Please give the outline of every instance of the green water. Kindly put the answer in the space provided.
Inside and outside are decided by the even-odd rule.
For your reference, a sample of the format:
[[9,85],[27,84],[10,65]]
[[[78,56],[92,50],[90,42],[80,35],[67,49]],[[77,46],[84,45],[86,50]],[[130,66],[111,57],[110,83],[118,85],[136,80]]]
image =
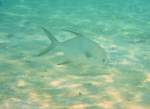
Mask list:
[[[149,109],[150,107],[150,28],[150,0],[83,0],[0,0],[0,109]],[[55,49],[41,56],[36,56],[51,44],[47,36],[44,32],[41,27],[46,28],[60,42],[68,41],[64,48],[60,49]],[[70,38],[79,37],[75,34],[62,30],[67,29],[81,34],[92,41],[90,43],[80,40],[69,42]],[[81,46],[85,44],[87,51],[83,51]],[[98,61],[99,58],[107,60],[105,63]],[[60,56],[65,55],[65,58]],[[98,47],[101,49],[94,49]],[[92,47],[89,45],[95,45]]]

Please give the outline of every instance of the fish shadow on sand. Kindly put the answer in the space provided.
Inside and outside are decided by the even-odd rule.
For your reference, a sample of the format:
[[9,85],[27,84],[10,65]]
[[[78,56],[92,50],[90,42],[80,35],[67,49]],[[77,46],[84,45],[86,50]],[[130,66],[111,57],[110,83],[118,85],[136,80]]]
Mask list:
[[47,54],[51,54],[52,55],[58,52],[62,54],[58,56],[57,55],[55,59],[57,62],[58,60],[57,65],[64,65],[74,63],[78,63],[78,65],[81,65],[81,63],[91,64],[92,63],[96,65],[103,66],[107,64],[107,58],[105,50],[101,47],[95,42],[86,37],[81,34],[77,32],[75,32],[71,30],[66,29],[62,29],[62,31],[68,32],[77,36],[73,38],[65,41],[64,42],[60,42],[54,37],[52,33],[45,28],[43,27],[41,27],[44,32],[50,41],[51,42],[49,46],[43,51],[38,54],[37,56],[43,56]]

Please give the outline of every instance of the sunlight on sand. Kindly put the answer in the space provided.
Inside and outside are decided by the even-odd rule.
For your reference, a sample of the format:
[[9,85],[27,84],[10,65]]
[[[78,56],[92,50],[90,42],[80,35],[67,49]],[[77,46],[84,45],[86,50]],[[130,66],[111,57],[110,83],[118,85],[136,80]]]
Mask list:
[[137,102],[141,102],[142,100],[142,93],[137,93],[134,97],[134,101]]
[[86,109],[87,105],[88,104],[75,104],[71,106],[70,105],[69,109]]
[[91,85],[92,84],[97,87],[100,87],[102,84],[102,82],[96,81],[91,81]]
[[39,102],[40,108],[45,109],[49,108],[47,109],[49,109],[52,103],[52,96],[48,94],[43,94],[41,96],[43,97],[41,97]]
[[25,87],[27,85],[25,81],[23,80],[18,80],[17,83],[17,87]]
[[[12,68],[14,68],[18,70],[19,70],[23,71],[21,72],[24,73],[24,76],[29,76],[29,75],[33,73],[30,71],[34,71],[35,70],[31,68],[26,66],[26,64],[18,60],[14,59],[10,59],[9,57],[2,55],[0,55],[1,58],[0,59],[1,62],[3,63],[3,62],[7,64],[12,65]],[[8,70],[10,70],[9,68]],[[17,67],[16,68],[16,66],[17,66]],[[26,70],[27,69],[29,70]]]
[[106,92],[107,92],[107,94],[111,96],[112,98],[113,96],[114,101],[118,102],[122,102],[123,100],[122,96],[121,96],[120,92],[115,89],[111,88],[108,88]]
[[111,101],[100,101],[102,102],[98,103],[98,107],[99,106],[105,109],[113,109],[113,102]]
[[150,74],[149,72],[146,76],[146,79],[142,82],[150,82]]
[[77,85],[77,88],[74,87],[74,88],[67,87],[68,91],[68,92],[63,93],[62,96],[67,97],[75,97],[84,95],[88,94],[88,91],[83,87],[81,87]]
[[53,80],[55,81],[51,81],[49,84],[49,86],[56,87],[63,87],[61,86],[65,83],[64,82],[63,80]]
[[104,75],[103,77],[105,81],[105,82],[110,83],[111,83],[115,80],[113,80],[114,75],[112,74],[108,75]]
[[128,55],[129,58],[133,60],[133,59],[136,60],[138,60],[136,58],[136,54],[138,51],[138,49],[134,49],[136,48],[129,50],[128,51],[129,54]]
[[21,69],[24,65],[24,63],[21,63],[21,62],[17,60],[11,59],[9,57],[2,55],[0,55],[1,58],[0,59],[1,62],[4,62],[15,66],[15,65],[20,68],[21,66]]
[[64,87],[71,89],[76,89],[81,87],[83,85],[81,84],[74,83],[70,83],[63,86]]
[[123,59],[119,61],[118,64],[125,65],[132,65],[132,64],[129,60],[125,59]]
[[37,92],[33,91],[31,92],[29,92],[29,100],[32,102],[38,102],[39,100],[39,96]]
[[[14,4],[12,0],[5,0],[12,2],[5,2],[4,0],[0,0],[0,24],[0,84],[0,109],[150,109],[146,107],[149,102],[149,92],[150,74],[148,65],[150,57],[148,48],[149,28],[147,29],[149,25],[147,20],[150,16],[144,10],[149,8],[141,7],[139,0],[133,0],[135,3],[131,13],[127,7],[131,7],[132,3],[126,3],[124,8],[119,5],[117,6],[116,2],[106,2],[106,0],[95,0],[93,5],[89,2],[82,4],[72,2],[76,0],[71,0],[66,3],[62,0],[57,0],[62,2],[56,2],[52,0],[41,1],[39,0],[15,0]],[[61,42],[71,39],[76,39],[73,37],[83,37],[80,34],[92,40],[90,48],[90,43],[84,46],[84,40],[78,40],[72,43],[61,44],[55,48],[56,43],[53,44],[53,40],[49,42],[50,37],[54,35]],[[37,56],[38,52],[43,49],[48,45],[54,45],[48,54],[41,56]],[[40,27],[47,28],[53,33],[44,34]],[[102,48],[107,53],[99,52],[98,49],[94,49],[94,45],[98,48]],[[73,31],[72,33],[66,31],[67,29]],[[69,6],[73,3],[75,6]],[[138,14],[145,15],[147,16],[141,16]],[[49,34],[51,36],[44,37]],[[120,14],[120,11],[125,12]],[[118,2],[122,4],[124,2]]]
[[132,104],[126,104],[126,109],[148,109],[148,108],[141,106],[138,104],[130,103]]
[[44,99],[46,100],[43,100],[39,103],[40,107],[40,108],[45,109],[46,108],[50,108],[50,102],[52,102],[48,99]]

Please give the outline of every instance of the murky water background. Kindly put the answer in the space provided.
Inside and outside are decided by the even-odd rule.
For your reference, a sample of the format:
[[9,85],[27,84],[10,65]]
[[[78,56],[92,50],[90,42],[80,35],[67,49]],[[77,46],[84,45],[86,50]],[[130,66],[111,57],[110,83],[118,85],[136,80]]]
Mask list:
[[[81,109],[148,109],[150,106],[150,46],[150,1],[148,0],[100,0],[52,0],[0,0],[0,109]],[[49,45],[49,41],[41,28],[41,26],[48,29],[59,41],[64,41],[74,37],[74,34],[62,31],[62,29],[70,29],[82,34],[96,43],[105,50],[107,57],[107,64],[103,66],[93,61],[86,61],[81,58],[81,62],[76,62],[64,64],[58,64],[55,60],[60,53],[58,52],[52,55],[49,53],[40,57],[35,56]]]

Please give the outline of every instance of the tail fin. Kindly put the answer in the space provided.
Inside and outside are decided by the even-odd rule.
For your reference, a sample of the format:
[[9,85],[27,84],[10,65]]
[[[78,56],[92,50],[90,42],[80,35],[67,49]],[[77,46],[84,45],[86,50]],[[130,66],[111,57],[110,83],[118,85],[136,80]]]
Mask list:
[[41,27],[47,36],[48,38],[51,42],[50,46],[49,46],[44,50],[37,55],[38,56],[40,56],[44,55],[57,46],[59,42],[57,40],[46,28],[42,27]]
[[51,42],[51,44],[59,43],[58,42],[57,40],[46,28],[42,27],[41,27],[47,36],[48,38]]
[[51,46],[49,46],[38,54],[37,56],[41,56],[46,54],[51,50],[54,48],[50,45]]

